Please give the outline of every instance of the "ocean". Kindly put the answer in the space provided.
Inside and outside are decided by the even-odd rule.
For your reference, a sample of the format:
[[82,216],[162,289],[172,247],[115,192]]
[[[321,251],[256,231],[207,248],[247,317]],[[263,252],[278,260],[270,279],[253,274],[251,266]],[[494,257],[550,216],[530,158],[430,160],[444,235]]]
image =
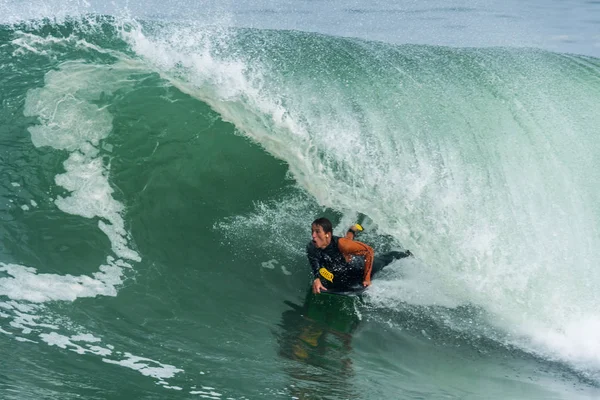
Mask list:
[[[600,1],[421,1],[173,2],[18,1],[0,0],[0,399],[600,399],[600,85]],[[366,228],[359,238],[379,252],[409,249],[415,256],[390,263],[361,298],[309,294],[311,275],[305,252],[313,219],[330,217],[339,236],[356,221]]]

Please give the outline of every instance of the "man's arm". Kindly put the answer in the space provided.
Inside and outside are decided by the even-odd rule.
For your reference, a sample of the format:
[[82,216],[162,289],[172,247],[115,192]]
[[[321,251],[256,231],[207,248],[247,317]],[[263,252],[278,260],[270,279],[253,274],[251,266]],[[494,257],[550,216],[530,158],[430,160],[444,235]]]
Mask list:
[[338,248],[346,258],[351,255],[359,256],[363,256],[365,260],[365,266],[363,286],[369,286],[371,282],[370,280],[373,262],[374,254],[374,250],[369,246],[361,242],[348,239],[349,238],[340,238],[338,241]]
[[310,266],[312,270],[313,276],[313,282],[312,286],[313,292],[317,294],[321,292],[327,290],[320,281],[319,272],[318,272],[320,267],[317,255],[316,254],[317,251],[315,247],[312,242],[307,245],[306,251]]
[[313,276],[313,278],[317,278],[319,275],[318,271],[320,267],[316,249],[313,243],[309,242],[306,248],[306,252],[308,260],[312,270]]

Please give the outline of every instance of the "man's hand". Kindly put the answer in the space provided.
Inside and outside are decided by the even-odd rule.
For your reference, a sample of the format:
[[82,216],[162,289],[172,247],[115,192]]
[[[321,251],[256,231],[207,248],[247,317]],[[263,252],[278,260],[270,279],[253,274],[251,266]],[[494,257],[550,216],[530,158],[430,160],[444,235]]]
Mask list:
[[314,294],[318,294],[322,292],[320,291],[327,291],[327,290],[322,284],[319,278],[316,278],[313,282],[312,289]]
[[[358,232],[363,230],[361,226],[357,224],[353,224],[348,230],[345,237],[348,239],[353,240],[356,238]],[[361,229],[357,228],[360,227]]]
[[363,282],[363,286],[366,287],[370,286],[371,285],[371,281],[369,280],[364,280]]

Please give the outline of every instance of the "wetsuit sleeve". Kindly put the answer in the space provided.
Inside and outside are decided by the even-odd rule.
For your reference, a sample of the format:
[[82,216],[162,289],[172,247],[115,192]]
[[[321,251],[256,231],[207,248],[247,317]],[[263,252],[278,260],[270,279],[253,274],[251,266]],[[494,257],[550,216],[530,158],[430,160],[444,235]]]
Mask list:
[[307,257],[312,270],[313,276],[316,279],[319,275],[318,271],[319,271],[320,266],[319,265],[319,260],[317,255],[317,251],[314,245],[310,242],[309,243],[306,248]]
[[351,255],[359,256],[363,256],[365,260],[364,280],[370,281],[371,274],[374,256],[374,250],[369,246],[361,242],[343,238],[338,239],[338,248],[343,255],[347,258]]

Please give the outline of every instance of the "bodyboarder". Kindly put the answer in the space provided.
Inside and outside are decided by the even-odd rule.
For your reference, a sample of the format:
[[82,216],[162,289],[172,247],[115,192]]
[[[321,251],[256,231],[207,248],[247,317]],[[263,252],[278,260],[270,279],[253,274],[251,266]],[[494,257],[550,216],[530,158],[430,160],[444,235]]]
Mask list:
[[363,230],[357,223],[349,229],[344,237],[334,236],[331,222],[326,218],[318,218],[311,224],[312,240],[308,243],[306,251],[308,259],[312,269],[313,278],[312,289],[313,293],[318,294],[322,291],[349,292],[368,287],[371,283],[372,276],[394,260],[407,257],[412,255],[410,251],[401,252],[397,251],[388,252],[381,256],[375,256],[373,248],[362,242],[354,240],[358,231]]

